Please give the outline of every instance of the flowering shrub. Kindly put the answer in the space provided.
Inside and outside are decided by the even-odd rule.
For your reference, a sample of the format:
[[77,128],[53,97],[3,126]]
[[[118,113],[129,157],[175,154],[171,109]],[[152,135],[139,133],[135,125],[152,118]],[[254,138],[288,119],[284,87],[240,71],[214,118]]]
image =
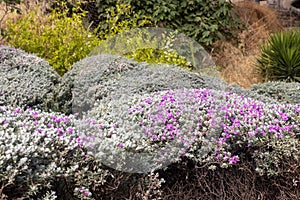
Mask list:
[[[281,159],[299,160],[300,152],[295,146],[299,143],[300,123],[299,113],[300,109],[300,104],[295,105],[287,104],[268,104],[232,93],[206,89],[187,89],[183,90],[170,90],[141,95],[135,95],[131,98],[118,99],[108,104],[100,104],[90,112],[88,116],[95,120],[96,126],[88,132],[95,134],[96,139],[92,143],[86,142],[94,151],[97,157],[101,158],[103,162],[118,169],[127,170],[148,170],[177,160],[184,156],[201,163],[209,163],[211,169],[215,169],[217,165],[224,168],[250,157],[256,162],[256,169],[260,174],[275,175],[282,172],[278,166]],[[101,121],[100,127],[96,122]]]
[[88,155],[82,147],[79,137],[81,133],[75,127],[76,121],[74,116],[57,115],[53,113],[47,113],[34,109],[27,109],[15,108],[8,106],[0,106],[0,198],[18,199],[22,197],[32,199],[36,199],[43,196],[49,198],[55,196],[65,199],[70,199],[75,196],[81,199],[91,197],[91,188],[103,185],[108,172],[101,169],[101,164]]
[[15,49],[5,46],[0,46],[0,105],[23,106],[36,107],[41,108],[45,110],[52,108],[54,99],[52,91],[56,85],[59,81],[59,77],[57,73],[53,70],[49,63],[38,57],[32,54],[29,54],[21,50]]

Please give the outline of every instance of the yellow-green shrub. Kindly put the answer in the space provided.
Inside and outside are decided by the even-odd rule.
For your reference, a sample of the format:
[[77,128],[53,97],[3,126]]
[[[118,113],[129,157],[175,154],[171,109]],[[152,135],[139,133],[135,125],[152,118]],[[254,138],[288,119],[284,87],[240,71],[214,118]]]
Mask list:
[[181,56],[175,51],[170,49],[171,50],[166,50],[150,48],[146,48],[142,49],[137,49],[136,51],[126,54],[125,57],[129,58],[133,58],[135,61],[140,62],[144,62],[156,64],[160,63],[165,64],[174,64],[179,66],[180,67],[192,70],[193,68],[191,64],[185,57]]
[[[136,61],[140,62],[171,64],[175,64],[181,67],[192,69],[191,64],[187,60],[187,59],[180,55],[175,51],[169,48],[167,49],[159,49],[155,48],[156,41],[153,41],[153,44],[149,46],[148,44],[151,43],[149,33],[144,31],[140,32],[136,28],[145,26],[146,25],[151,26],[151,20],[149,16],[141,16],[132,12],[131,4],[118,3],[116,5],[106,9],[107,18],[103,26],[99,25],[98,29],[99,29],[98,33],[100,38],[104,40],[109,39],[101,44],[100,49],[106,53],[118,54],[124,56],[128,58],[132,58]],[[136,35],[132,34],[134,38],[128,38],[126,34],[120,34],[122,33],[130,31],[131,29],[133,33],[136,33]],[[115,45],[113,49],[111,47],[110,39],[115,40]],[[128,44],[130,39],[135,44]],[[133,48],[138,45],[141,48]],[[123,46],[126,43],[128,43],[127,47]],[[132,52],[130,48],[135,49]],[[142,37],[148,37],[146,39]],[[117,49],[117,52],[113,51]],[[121,45],[119,48],[118,45]]]
[[134,13],[133,12],[130,4],[120,3],[119,3],[114,6],[107,8],[106,11],[107,18],[104,23],[100,24],[99,25],[96,31],[98,31],[98,34],[101,39],[106,39],[114,36],[119,33],[130,30],[135,28],[147,26],[151,26],[151,21],[149,16],[144,16]]
[[24,50],[31,53],[35,53],[39,56],[46,59],[61,76],[71,67],[71,65],[75,62],[85,57],[94,47],[98,45],[100,40],[92,33],[84,28],[83,23],[84,17],[86,13],[83,11],[81,12],[79,7],[72,9],[74,9],[71,16],[67,16],[70,10],[66,7],[66,8],[62,13],[54,10],[48,15],[42,14],[39,12],[39,8],[24,15],[15,22],[9,21],[7,25],[7,31],[8,35],[7,39],[10,45]]

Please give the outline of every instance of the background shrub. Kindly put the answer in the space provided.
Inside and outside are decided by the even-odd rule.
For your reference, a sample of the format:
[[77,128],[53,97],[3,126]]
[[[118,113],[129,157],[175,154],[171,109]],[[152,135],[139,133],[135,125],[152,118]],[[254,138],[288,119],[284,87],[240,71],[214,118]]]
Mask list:
[[22,50],[12,48],[5,46],[0,46],[0,105],[21,106],[43,108],[41,109],[48,110],[54,107],[54,100],[53,91],[56,86],[59,82],[59,77],[58,75],[49,64],[49,63],[40,58],[35,55],[27,53]]
[[265,82],[267,83],[253,85],[251,89],[250,90],[262,95],[273,98],[278,101],[283,103],[287,103],[296,104],[300,103],[300,83],[295,82],[291,83],[281,82]]
[[[156,26],[178,30],[183,33],[199,42],[203,45],[209,46],[217,39],[223,38],[228,35],[232,35],[238,26],[237,19],[231,14],[232,4],[224,0],[212,1],[199,0],[189,1],[172,0],[162,1],[157,0],[147,1],[147,3],[137,0],[123,0],[119,1],[111,0],[97,0],[96,3],[98,10],[98,14],[93,19],[99,16],[99,23],[102,23],[108,20],[107,10],[112,7],[116,7],[117,4],[124,3],[130,4],[132,8],[132,13],[138,13],[142,16],[150,16],[155,27]],[[109,27],[104,24],[100,25],[105,29]]]
[[2,37],[5,36],[6,32],[4,28],[5,27],[4,23],[7,16],[7,15],[16,11],[17,13],[21,13],[19,6],[21,2],[21,0],[17,0],[13,1],[9,0],[1,0],[0,3],[1,7],[0,22],[0,40],[1,44],[4,38]]
[[300,30],[285,30],[287,31],[278,32],[271,36],[270,36],[268,44],[267,44],[262,47],[262,51],[261,56],[257,60],[257,68],[258,72],[265,81],[285,81],[289,82],[294,81],[300,82]]
[[176,51],[170,50],[169,51],[165,50],[149,48],[144,48],[146,49],[139,49],[133,52],[131,52],[125,55],[125,57],[129,58],[133,58],[135,61],[140,62],[146,62],[152,64],[171,64],[191,70],[193,69],[193,67],[189,61],[184,57],[179,55]]
[[138,63],[132,60],[123,57],[106,54],[100,54],[98,55],[88,57],[74,64],[69,72],[67,72],[63,78],[57,93],[57,101],[59,104],[60,110],[68,110],[67,113],[69,113],[72,106],[76,111],[76,108],[86,110],[92,106],[96,99],[103,101],[109,101],[112,99],[118,98],[118,96],[129,96],[135,94],[141,94],[169,89],[190,88],[208,87],[209,88],[220,89],[225,88],[226,84],[218,79],[208,76],[198,74],[178,67],[173,65],[153,65],[145,63]]
[[85,57],[90,51],[92,49],[99,44],[99,39],[88,30],[85,29],[83,23],[85,12],[81,11],[78,6],[73,8],[71,16],[68,16],[69,12],[68,7],[63,4],[64,10],[54,10],[49,14],[44,14],[39,12],[39,8],[31,11],[24,15],[16,21],[9,21],[7,25],[7,40],[9,44],[17,48],[20,48],[28,52],[34,53],[47,60],[60,75],[63,75],[70,67],[73,63]]
[[[116,4],[116,0],[114,6],[108,6],[105,10],[106,15],[105,20],[100,22],[97,27],[97,35],[103,40],[114,36],[119,33],[133,29],[138,27],[149,26],[152,24],[150,16],[146,16],[133,11],[131,5],[127,3],[120,3],[121,1],[120,2]],[[101,9],[105,8],[105,5],[101,5]]]

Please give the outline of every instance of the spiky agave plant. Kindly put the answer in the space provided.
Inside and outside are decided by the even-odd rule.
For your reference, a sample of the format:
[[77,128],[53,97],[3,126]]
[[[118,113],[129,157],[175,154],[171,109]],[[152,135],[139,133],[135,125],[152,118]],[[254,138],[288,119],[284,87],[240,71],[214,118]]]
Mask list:
[[275,33],[274,35],[270,36],[268,43],[263,46],[261,56],[257,60],[256,64],[258,72],[262,78],[266,81],[282,81],[291,82],[295,81],[296,82],[300,82],[300,29],[296,29],[292,30],[287,30],[280,32]]

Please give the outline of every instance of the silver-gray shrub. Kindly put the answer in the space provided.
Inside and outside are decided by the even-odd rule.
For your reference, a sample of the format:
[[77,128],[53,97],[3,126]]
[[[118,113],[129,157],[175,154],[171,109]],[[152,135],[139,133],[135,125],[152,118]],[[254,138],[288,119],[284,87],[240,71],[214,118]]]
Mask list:
[[267,83],[253,85],[250,91],[272,98],[280,102],[287,103],[295,104],[300,103],[300,83],[294,82],[289,83],[283,82],[265,82]]
[[[298,148],[300,130],[299,105],[276,103],[268,103],[249,98],[239,94],[206,89],[184,89],[182,90],[169,90],[140,95],[136,94],[128,98],[123,98],[105,104],[101,103],[90,111],[88,116],[93,119],[96,125],[93,133],[98,133],[92,143],[88,143],[94,152],[103,162],[120,170],[137,167],[144,169],[150,166],[154,168],[162,164],[166,164],[163,159],[180,160],[181,156],[185,156],[197,162],[210,164],[217,163],[217,166],[211,165],[211,170],[218,166],[225,168],[240,161],[251,158],[255,165],[256,171],[261,175],[281,175],[285,173],[281,166],[287,165],[291,162],[299,162],[300,152]],[[179,141],[172,144],[173,140],[162,139],[161,133],[169,135],[170,131],[165,131],[167,126],[173,126],[174,130],[178,130],[180,137],[184,142]],[[154,152],[165,153],[163,158],[149,161]],[[139,152],[150,152],[151,157],[138,157]],[[178,111],[178,116],[169,119],[168,114],[175,115]],[[152,135],[145,135],[150,131]],[[173,155],[169,156],[169,152]]]
[[105,170],[101,169],[101,163],[98,162],[83,149],[79,138],[81,133],[76,129],[76,121],[75,116],[67,116],[59,114],[42,112],[35,109],[28,109],[14,108],[10,106],[0,106],[0,113],[0,198],[16,199],[20,198],[35,199],[43,197],[54,200],[56,195],[63,199],[71,199],[71,197],[76,197],[80,199],[92,199],[90,188],[100,187],[104,184],[106,177],[110,174]]
[[130,59],[114,55],[106,54],[98,54],[81,60],[73,65],[71,69],[64,76],[60,85],[57,90],[57,97],[56,101],[60,110],[67,113],[87,111],[92,107],[96,100],[107,101],[118,99],[122,96],[130,96],[134,94],[142,94],[171,89],[196,88],[207,88],[217,90],[223,90],[230,91],[265,102],[271,102],[276,103],[277,101],[273,99],[249,90],[244,89],[236,85],[229,85],[216,77],[197,73],[186,70],[173,65],[165,65],[159,64],[155,65],[146,63],[138,63]]
[[96,92],[100,92],[104,98],[110,91],[107,86],[111,80],[115,80],[119,76],[126,71],[136,67],[137,63],[131,60],[117,56],[103,54],[85,58],[79,61],[72,65],[71,69],[63,76],[62,81],[59,85],[56,91],[57,96],[56,101],[60,110],[66,113],[72,113],[72,106],[76,111],[76,108],[88,107],[90,105],[94,102]]
[[8,47],[9,46],[0,46],[0,105],[8,105],[32,107],[43,108],[41,109],[47,110],[51,109],[54,104],[54,99],[52,91],[56,85],[59,81],[59,77],[57,73],[53,70],[49,63],[33,54],[26,53],[25,51]]
[[62,110],[68,110],[67,113],[69,113],[72,106],[73,111],[87,111],[95,102],[95,100],[108,101],[119,98],[119,96],[127,95],[128,96],[135,94],[142,94],[169,89],[192,88],[201,88],[205,87],[209,88],[222,90],[227,84],[224,82],[215,78],[206,75],[202,75],[171,65],[152,65],[145,63],[138,63],[130,59],[107,54],[101,54],[85,58],[72,66],[71,70],[66,73],[58,90],[58,98],[57,102],[61,104]]

